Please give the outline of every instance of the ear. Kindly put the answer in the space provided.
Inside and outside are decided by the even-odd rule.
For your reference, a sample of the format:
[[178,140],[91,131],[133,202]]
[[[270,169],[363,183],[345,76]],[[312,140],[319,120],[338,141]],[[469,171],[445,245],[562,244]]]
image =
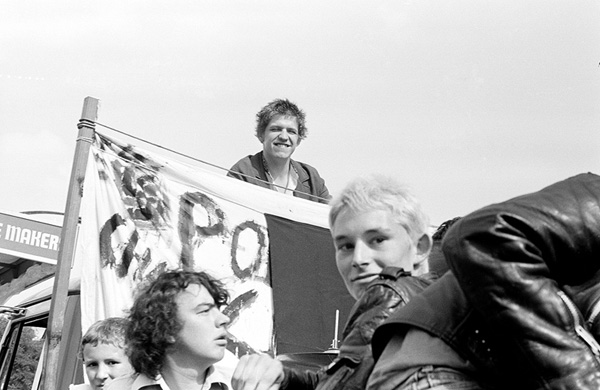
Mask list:
[[429,267],[427,261],[433,245],[433,241],[430,235],[426,233],[421,236],[417,241],[416,248],[416,255],[414,267],[415,275],[421,275],[428,272]]

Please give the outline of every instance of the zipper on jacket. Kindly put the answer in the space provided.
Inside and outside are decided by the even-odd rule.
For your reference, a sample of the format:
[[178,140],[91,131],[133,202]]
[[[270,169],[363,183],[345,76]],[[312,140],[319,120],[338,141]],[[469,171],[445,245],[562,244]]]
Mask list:
[[565,304],[570,312],[574,322],[574,329],[577,334],[590,349],[597,359],[600,355],[600,344],[582,324],[582,319],[580,314],[576,306],[571,300],[564,292],[559,290],[557,293],[558,295]]

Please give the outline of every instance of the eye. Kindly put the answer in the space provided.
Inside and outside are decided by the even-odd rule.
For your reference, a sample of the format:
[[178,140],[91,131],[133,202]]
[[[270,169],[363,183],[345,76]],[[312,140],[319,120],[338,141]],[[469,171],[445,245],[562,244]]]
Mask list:
[[216,308],[218,307],[214,304],[200,304],[196,309],[196,314],[205,314],[207,313],[214,308]]
[[293,129],[288,129],[288,133],[295,135],[297,134],[297,130]]
[[92,368],[97,367],[98,364],[95,362],[89,362],[84,365],[88,368]]
[[337,248],[338,251],[351,251],[354,247],[354,245],[350,243],[342,243],[338,245]]
[[383,243],[388,239],[385,237],[374,237],[371,242],[376,245],[378,245]]

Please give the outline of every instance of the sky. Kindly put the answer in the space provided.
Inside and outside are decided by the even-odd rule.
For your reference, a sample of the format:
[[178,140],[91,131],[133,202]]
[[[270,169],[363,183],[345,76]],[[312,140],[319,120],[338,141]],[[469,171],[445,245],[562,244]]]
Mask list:
[[[409,185],[420,198],[434,225],[496,202],[527,193],[582,172],[600,173],[600,7],[598,0],[566,1],[541,0],[469,1],[426,0],[360,1],[267,1],[239,0],[167,1],[9,0],[0,2],[0,211],[64,211],[83,98],[90,96],[100,100],[98,122],[225,169],[244,156],[258,152],[262,147],[254,135],[255,113],[274,98],[289,98],[306,111],[308,135],[292,157],[316,167],[334,196],[354,177],[379,172]],[[97,126],[99,132],[117,135]]]

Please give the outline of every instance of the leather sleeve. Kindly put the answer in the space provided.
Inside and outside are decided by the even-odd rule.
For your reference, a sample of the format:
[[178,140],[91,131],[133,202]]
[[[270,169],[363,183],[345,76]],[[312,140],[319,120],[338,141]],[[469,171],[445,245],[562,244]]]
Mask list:
[[302,371],[294,369],[288,367],[284,367],[284,379],[280,387],[281,390],[313,390],[316,388],[319,381],[319,374],[314,372],[308,371]]
[[443,250],[448,262],[468,300],[498,332],[510,334],[519,352],[525,354],[535,370],[546,381],[569,376],[573,378],[583,371],[582,377],[600,383],[600,367],[598,357],[591,354],[577,327],[582,325],[582,317],[566,296],[563,287],[582,284],[600,269],[600,177],[592,174],[582,174],[554,184],[539,191],[486,207],[464,217],[448,231],[443,242]]

